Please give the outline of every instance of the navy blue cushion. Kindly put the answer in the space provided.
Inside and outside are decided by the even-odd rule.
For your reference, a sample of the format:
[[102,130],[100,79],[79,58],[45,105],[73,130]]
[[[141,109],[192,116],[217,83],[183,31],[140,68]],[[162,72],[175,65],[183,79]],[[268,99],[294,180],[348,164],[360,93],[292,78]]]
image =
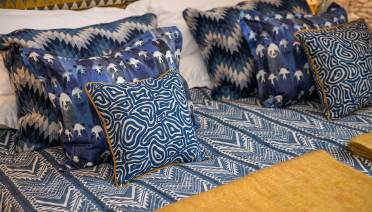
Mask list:
[[134,16],[108,23],[89,26],[81,28],[73,29],[36,30],[28,29],[18,30],[6,35],[0,35],[0,50],[4,55],[4,62],[10,74],[11,81],[14,86],[17,99],[17,104],[19,129],[17,132],[17,143],[16,148],[18,152],[29,150],[37,150],[60,144],[60,133],[62,125],[61,120],[61,114],[53,108],[44,85],[33,74],[29,72],[23,67],[22,62],[19,58],[19,47],[34,48],[45,50],[52,54],[56,54],[63,57],[76,58],[97,56],[106,54],[126,44],[137,36],[142,34],[146,31],[156,27],[156,16],[153,14],[146,14],[142,16]]
[[189,8],[182,12],[188,26],[200,49],[207,66],[208,73],[212,81],[213,86],[212,91],[212,97],[215,99],[235,99],[248,96],[251,93],[255,92],[256,84],[255,84],[253,59],[250,52],[249,47],[243,38],[239,22],[241,12],[256,9],[264,13],[266,12],[286,10],[307,13],[311,12],[305,0],[293,1],[287,0],[277,2],[259,1],[246,1],[232,7],[225,7],[217,8],[207,11],[200,11],[196,9]]
[[347,24],[337,26],[329,29],[309,30],[301,31],[296,34],[297,39],[303,44],[308,59],[316,76],[316,83],[318,92],[322,102],[326,118],[331,119],[335,119],[343,117],[351,113],[372,103],[372,47],[371,43],[372,37],[369,31],[366,23],[362,20],[358,20]]
[[136,81],[148,78],[156,78],[168,70],[178,68],[179,64],[179,55],[182,45],[182,36],[180,31],[175,27],[170,27],[151,30],[136,38],[119,50],[110,55],[77,60],[53,55],[48,52],[38,49],[22,49],[21,55],[26,68],[44,83],[50,100],[56,109],[61,112],[63,119],[63,127],[62,140],[65,151],[68,158],[65,164],[68,168],[78,168],[92,166],[103,162],[109,154],[108,150],[107,141],[99,118],[94,110],[90,107],[88,98],[83,90],[86,83],[93,82],[122,83],[128,81]]
[[300,30],[330,26],[338,24],[345,23],[347,15],[345,9],[333,3],[329,8],[327,12],[319,16],[306,15],[282,11],[264,14],[259,11],[254,10],[242,13],[241,25],[244,37],[250,47],[250,51],[253,56],[256,68],[255,76],[257,80],[258,96],[261,102],[264,107],[282,107],[303,100],[310,98],[315,92],[315,86],[309,64],[302,47],[299,42],[295,40],[294,33]]
[[90,98],[103,122],[111,148],[114,161],[114,171],[115,183],[118,187],[128,182],[132,179],[147,172],[165,165],[178,162],[191,162],[203,159],[204,155],[200,147],[193,124],[182,82],[178,69],[174,69],[169,71],[158,79],[149,79],[136,83],[111,84],[97,83],[88,83],[86,86],[86,91],[90,96]]

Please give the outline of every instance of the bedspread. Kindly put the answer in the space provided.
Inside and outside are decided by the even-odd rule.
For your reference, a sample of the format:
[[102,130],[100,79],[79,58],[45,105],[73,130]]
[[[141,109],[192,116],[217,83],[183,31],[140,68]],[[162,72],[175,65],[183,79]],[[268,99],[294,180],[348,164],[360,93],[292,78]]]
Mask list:
[[185,164],[178,164],[165,167],[139,177],[134,180],[125,187],[115,188],[112,180],[113,168],[111,164],[107,163],[88,169],[69,171],[60,171],[62,161],[66,158],[61,147],[49,148],[39,152],[27,152],[14,155],[6,154],[4,147],[9,146],[9,139],[12,135],[0,134],[0,208],[7,210],[25,211],[40,210],[48,211],[53,210],[88,211],[94,210],[101,211],[105,210],[122,211],[151,211],[176,201],[211,189],[251,173],[255,171],[292,158],[313,150],[322,149],[328,152],[338,160],[367,174],[372,176],[372,162],[366,159],[352,155],[346,148],[346,144],[352,136],[372,131],[372,107],[361,110],[343,119],[331,122],[324,119],[321,113],[320,105],[316,101],[299,104],[283,109],[269,109],[258,106],[254,98],[243,99],[236,101],[214,101],[210,99],[209,90],[205,89],[192,89],[192,96],[196,115],[200,119],[201,127],[198,131],[200,141],[211,158],[205,161]]

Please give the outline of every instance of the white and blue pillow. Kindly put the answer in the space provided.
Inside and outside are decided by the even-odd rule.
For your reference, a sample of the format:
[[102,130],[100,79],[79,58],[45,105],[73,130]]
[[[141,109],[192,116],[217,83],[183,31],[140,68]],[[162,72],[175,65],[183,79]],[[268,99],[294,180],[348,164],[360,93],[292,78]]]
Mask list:
[[296,1],[290,0],[282,0],[271,2],[270,1],[246,1],[232,7],[223,7],[217,8],[207,11],[201,11],[191,8],[184,10],[183,15],[186,22],[201,51],[202,55],[207,66],[208,73],[212,81],[212,97],[215,99],[236,99],[246,97],[255,92],[256,84],[254,73],[254,67],[253,58],[250,52],[249,47],[243,38],[239,22],[240,18],[240,13],[254,9],[267,13],[274,11],[279,11],[286,10],[294,12],[310,13],[310,10],[305,0],[300,0]]
[[52,105],[62,114],[63,123],[62,138],[64,149],[68,158],[64,164],[69,168],[79,168],[92,166],[103,162],[109,154],[106,138],[99,118],[95,111],[90,107],[88,98],[83,90],[86,83],[93,82],[122,83],[128,81],[132,82],[149,78],[156,78],[171,69],[177,69],[179,65],[179,55],[182,45],[182,36],[180,31],[175,27],[170,27],[151,30],[136,38],[116,52],[110,55],[77,60],[65,57],[61,57],[39,49],[21,49],[21,55],[25,66],[38,80],[43,82]]
[[110,145],[114,162],[114,172],[115,184],[118,186],[124,185],[134,178],[154,169],[173,163],[180,162],[190,162],[202,160],[205,154],[201,151],[192,120],[191,111],[188,106],[187,100],[178,69],[174,69],[169,71],[158,79],[149,79],[135,83],[126,82],[122,84],[90,83],[86,84],[86,90],[104,125]]
[[309,30],[301,31],[296,34],[296,38],[301,42],[305,49],[306,54],[316,77],[316,86],[324,108],[325,117],[329,119],[334,119],[341,118],[351,113],[372,103],[372,47],[371,42],[372,38],[367,25],[362,19],[357,21],[334,27],[329,29]]
[[156,15],[148,13],[141,16],[134,16],[108,23],[95,25],[74,29],[63,29],[43,30],[23,29],[4,35],[0,35],[0,51],[4,56],[4,61],[6,66],[9,71],[11,81],[14,86],[17,99],[18,120],[19,128],[17,132],[17,143],[16,148],[18,152],[30,150],[37,150],[60,144],[59,136],[62,129],[61,116],[59,112],[53,108],[48,96],[45,86],[30,72],[24,66],[18,56],[20,47],[41,49],[62,57],[78,58],[98,56],[107,54],[120,47],[126,44],[136,37],[151,29],[155,28],[157,24]]
[[264,14],[259,11],[255,10],[242,13],[241,26],[244,37],[247,42],[254,59],[256,70],[254,74],[257,80],[258,96],[263,107],[283,107],[299,101],[309,99],[315,92],[315,86],[309,64],[302,47],[299,42],[295,40],[294,33],[300,30],[332,26],[347,22],[347,14],[344,8],[332,3],[327,12],[319,16],[306,15],[295,13],[296,14],[282,11]]

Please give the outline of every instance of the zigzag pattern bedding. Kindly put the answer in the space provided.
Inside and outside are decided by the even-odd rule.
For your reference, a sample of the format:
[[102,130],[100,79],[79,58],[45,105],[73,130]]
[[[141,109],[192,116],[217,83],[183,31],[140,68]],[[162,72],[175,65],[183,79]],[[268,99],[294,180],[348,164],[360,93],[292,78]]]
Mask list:
[[200,118],[201,124],[198,134],[208,153],[213,156],[210,160],[193,163],[168,166],[133,180],[127,187],[115,188],[112,179],[113,166],[107,163],[88,169],[65,172],[59,172],[60,164],[65,158],[61,147],[50,148],[39,152],[20,153],[15,157],[3,153],[0,158],[0,203],[0,207],[5,210],[28,211],[33,209],[38,210],[63,210],[86,211],[94,210],[137,211],[147,211],[154,210],[181,199],[202,192],[206,191],[258,170],[295,157],[316,149],[324,149],[337,159],[367,174],[372,176],[372,161],[351,155],[344,146],[352,136],[366,132],[372,131],[372,107],[361,110],[339,121],[331,122],[327,121],[323,118],[319,103],[311,102],[292,106],[285,109],[268,109],[257,106],[253,98],[227,102],[210,100],[209,90],[201,89],[193,89],[192,93],[196,114]]

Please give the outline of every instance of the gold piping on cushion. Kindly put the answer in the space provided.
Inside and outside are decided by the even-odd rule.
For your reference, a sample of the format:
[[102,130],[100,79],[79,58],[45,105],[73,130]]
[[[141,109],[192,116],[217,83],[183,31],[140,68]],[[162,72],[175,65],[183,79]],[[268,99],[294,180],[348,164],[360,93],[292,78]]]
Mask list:
[[320,77],[319,71],[316,67],[313,59],[310,53],[310,51],[309,47],[305,42],[300,39],[298,34],[304,32],[313,32],[317,33],[326,32],[330,32],[339,29],[344,29],[350,26],[354,25],[358,23],[365,23],[364,19],[360,19],[347,23],[341,24],[334,26],[330,27],[326,27],[319,29],[304,29],[297,31],[294,35],[296,40],[302,43],[303,48],[306,56],[311,67],[311,68],[315,74],[317,83],[318,83],[320,88],[320,92],[322,93],[322,105],[323,103],[325,117],[329,120],[332,120],[331,115],[331,111],[327,96],[325,90],[324,85]]
[[[89,82],[85,84],[85,92],[91,104],[98,115],[101,121],[105,134],[110,150],[114,165],[114,173],[113,177],[114,181],[116,187],[121,187],[118,182],[117,178],[116,165],[115,155],[112,146],[112,141],[110,136],[108,132],[108,128],[104,118],[102,114],[98,109],[93,100],[88,90],[88,86],[96,83],[105,84],[111,84],[113,83],[95,82]],[[162,79],[167,76],[175,70],[171,69],[162,74],[157,78],[155,79],[159,80]],[[126,82],[120,84],[140,84],[149,79],[151,78],[145,78],[147,79],[138,80],[134,82]],[[129,184],[125,184],[124,187],[128,185]]]

